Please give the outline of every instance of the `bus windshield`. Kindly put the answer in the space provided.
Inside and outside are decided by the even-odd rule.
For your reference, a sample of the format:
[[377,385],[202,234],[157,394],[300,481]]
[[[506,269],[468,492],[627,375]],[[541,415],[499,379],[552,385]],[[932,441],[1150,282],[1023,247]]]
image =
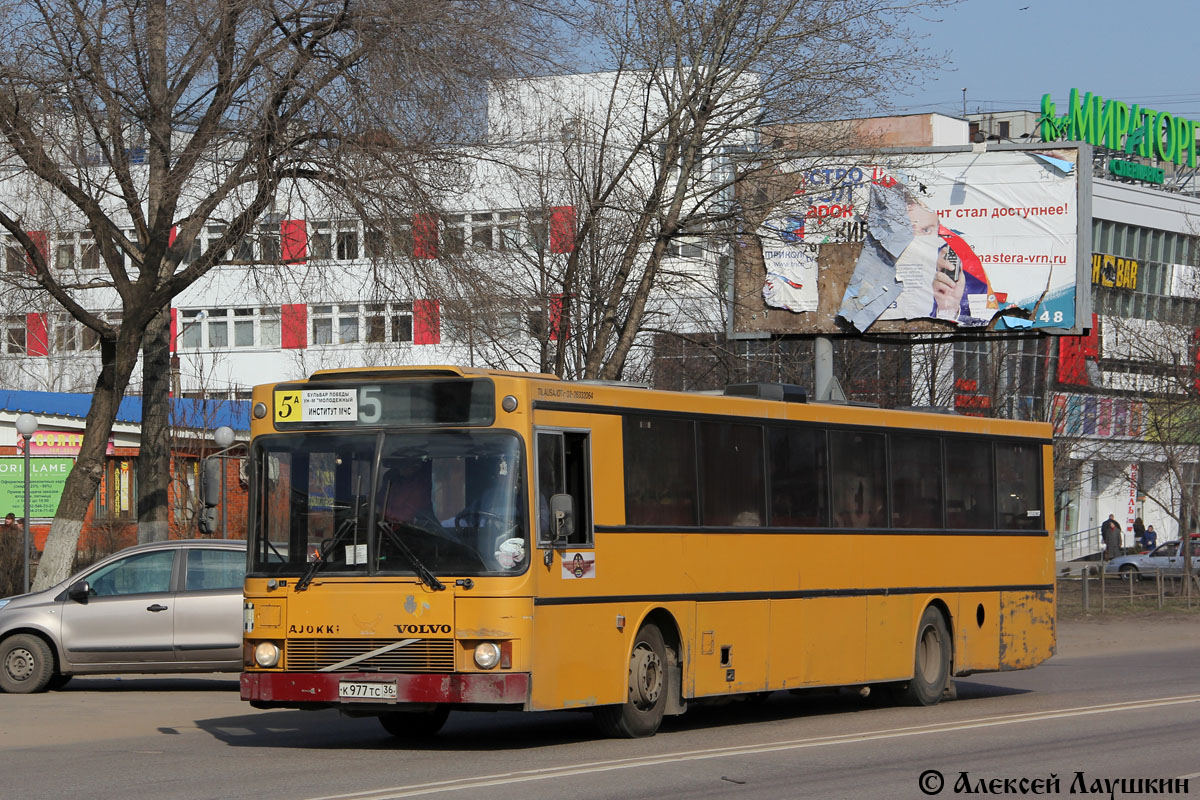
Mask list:
[[251,542],[253,572],[272,575],[357,574],[454,575],[517,574],[527,566],[528,530],[523,478],[523,450],[520,440],[509,432],[437,430],[382,434],[308,434],[263,437],[254,444],[255,488],[253,495]]

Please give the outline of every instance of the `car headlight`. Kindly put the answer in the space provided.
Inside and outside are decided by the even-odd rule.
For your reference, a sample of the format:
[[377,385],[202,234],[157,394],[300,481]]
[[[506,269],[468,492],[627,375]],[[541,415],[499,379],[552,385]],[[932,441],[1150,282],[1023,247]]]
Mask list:
[[274,642],[268,641],[262,641],[257,644],[254,651],[254,658],[256,663],[261,667],[268,668],[276,666],[279,662],[281,652],[279,647]]
[[476,664],[483,669],[490,669],[494,667],[499,663],[501,656],[501,648],[497,643],[491,642],[482,642],[476,645],[474,652],[474,659]]
[[7,599],[0,599],[0,609],[2,609],[7,605],[9,604],[11,600],[10,598],[5,598]]

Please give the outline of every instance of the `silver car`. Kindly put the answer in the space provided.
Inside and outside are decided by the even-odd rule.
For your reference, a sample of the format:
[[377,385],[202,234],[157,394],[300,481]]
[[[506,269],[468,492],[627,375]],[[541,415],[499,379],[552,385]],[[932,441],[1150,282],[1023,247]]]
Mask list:
[[[1116,574],[1123,577],[1153,577],[1160,569],[1164,575],[1178,575],[1183,572],[1184,558],[1180,552],[1181,540],[1175,540],[1163,544],[1146,553],[1122,556],[1110,560],[1105,567],[1105,574]],[[1200,569],[1200,541],[1193,537],[1191,560],[1193,573]]]
[[131,547],[110,556],[51,589],[0,600],[0,690],[10,693],[28,693],[61,686],[75,674],[240,671],[242,664],[242,592],[246,561],[246,542],[237,540],[175,540]]

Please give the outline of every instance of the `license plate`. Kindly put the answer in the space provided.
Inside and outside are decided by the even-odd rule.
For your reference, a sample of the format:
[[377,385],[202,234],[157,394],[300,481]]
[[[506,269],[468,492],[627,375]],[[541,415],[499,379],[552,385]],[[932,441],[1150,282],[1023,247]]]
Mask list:
[[397,682],[340,681],[339,686],[339,698],[353,700],[397,700]]

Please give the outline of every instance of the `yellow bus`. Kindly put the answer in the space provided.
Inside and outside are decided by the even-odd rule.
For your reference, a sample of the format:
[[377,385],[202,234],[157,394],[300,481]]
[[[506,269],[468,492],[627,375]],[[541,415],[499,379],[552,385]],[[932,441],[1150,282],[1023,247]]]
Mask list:
[[245,661],[240,695],[257,708],[339,708],[349,715],[377,716],[392,735],[422,738],[438,731],[450,710],[590,709],[605,734],[627,737],[652,736],[665,714],[680,714],[692,703],[814,687],[887,686],[912,704],[935,705],[949,688],[951,675],[1032,667],[1053,655],[1055,639],[1051,429],[1043,424],[807,402],[798,387],[753,383],[710,394],[657,391],[631,385],[560,381],[548,375],[432,366],[315,372],[307,381],[256,386],[252,414],[249,570],[245,585]]

